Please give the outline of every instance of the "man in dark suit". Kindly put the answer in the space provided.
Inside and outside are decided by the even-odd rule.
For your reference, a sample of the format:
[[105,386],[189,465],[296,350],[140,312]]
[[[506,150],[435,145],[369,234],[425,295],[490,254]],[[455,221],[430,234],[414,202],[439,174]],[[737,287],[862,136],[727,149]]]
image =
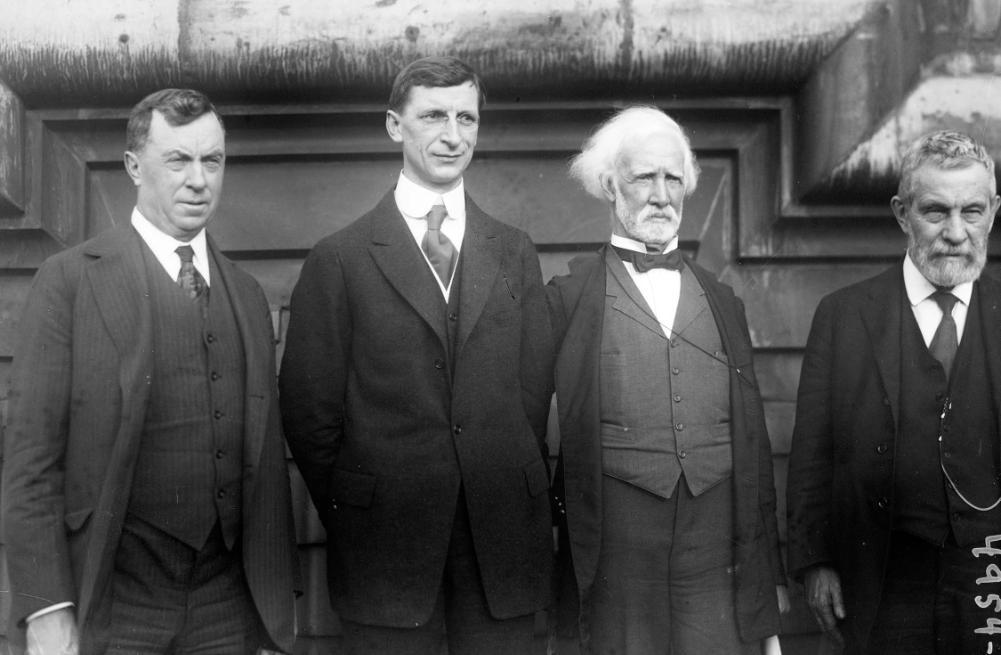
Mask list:
[[539,262],[529,236],[484,214],[465,193],[462,176],[474,152],[483,97],[482,84],[472,69],[455,58],[431,57],[413,62],[399,73],[393,85],[385,124],[390,137],[403,146],[403,169],[395,185],[374,209],[344,229],[320,241],[306,259],[294,293],[279,386],[287,438],[328,534],[328,580],[331,599],[344,625],[344,642],[349,653],[439,653],[445,632],[450,655],[544,652],[545,640],[534,635],[534,615],[548,605],[552,570],[551,515],[544,435],[551,388],[550,337]]
[[578,616],[583,650],[592,653],[700,655],[706,653],[759,653],[761,639],[778,632],[779,603],[785,605],[784,576],[779,556],[771,452],[751,357],[752,353],[743,307],[730,289],[677,250],[684,197],[695,189],[699,170],[682,127],[657,108],[635,106],[617,114],[599,128],[572,163],[571,172],[589,193],[610,203],[612,243],[570,262],[570,274],[551,281],[547,291],[557,347],[556,386],[561,442],[556,491],[565,514],[571,568],[562,588]]
[[25,630],[28,653],[192,653],[241,654],[274,649],[291,650],[294,638],[294,581],[298,572],[274,371],[273,331],[267,303],[258,284],[224,257],[203,230],[216,210],[222,186],[225,152],[222,120],[208,99],[197,91],[169,89],[146,96],[130,113],[125,166],[138,190],[131,222],[48,259],[38,272],[21,321],[21,340],[13,366],[3,474],[4,539],[12,589],[11,624]]
[[918,140],[903,157],[900,185],[890,205],[908,241],[904,260],[877,276],[824,297],[815,315],[802,368],[788,484],[790,569],[805,582],[807,599],[821,627],[846,644],[850,653],[915,654],[987,653],[1001,649],[1001,603],[994,602],[1001,589],[1001,574],[989,575],[1001,562],[1001,517],[999,481],[1001,383],[1001,283],[982,272],[986,260],[988,235],[1001,199],[997,196],[993,160],[983,147],[959,132],[938,132]]

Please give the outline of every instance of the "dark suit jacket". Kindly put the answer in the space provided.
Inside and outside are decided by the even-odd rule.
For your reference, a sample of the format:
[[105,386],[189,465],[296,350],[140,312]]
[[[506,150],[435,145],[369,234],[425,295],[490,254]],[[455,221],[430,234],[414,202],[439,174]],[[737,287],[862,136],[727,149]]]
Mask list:
[[[599,430],[599,363],[608,269],[629,276],[623,267],[605,265],[618,257],[607,245],[595,254],[584,255],[571,261],[569,275],[552,279],[547,289],[551,318],[557,346],[556,387],[561,446],[556,493],[565,509],[574,578],[580,596],[585,596],[593,583],[601,545],[602,507],[602,460]],[[734,550],[737,614],[741,637],[750,642],[779,632],[776,586],[785,583],[779,552],[771,451],[761,401],[752,364],[752,352],[743,306],[729,287],[718,282],[710,273],[686,259],[706,295],[731,366],[730,389],[736,543]]]
[[410,628],[429,619],[441,581],[460,484],[464,489],[477,559],[489,609],[496,619],[528,614],[547,606],[552,568],[551,523],[544,435],[551,384],[550,336],[538,258],[528,235],[487,216],[467,197],[467,228],[461,248],[457,341],[450,362],[446,311],[440,291],[390,191],[374,209],[349,226],[319,242],[307,258],[292,297],[290,321],[280,380],[282,407],[288,441],[327,531],[328,573],[331,598],[341,616],[359,623]]
[[[895,449],[900,403],[900,340],[905,290],[900,262],[880,275],[832,293],[822,300],[815,314],[802,367],[788,481],[789,539],[789,566],[798,577],[809,567],[820,563],[832,566],[840,573],[848,616],[842,629],[851,646],[857,649],[868,639],[881,594],[892,523]],[[1001,380],[1001,287],[996,279],[983,274],[975,287],[980,306],[987,361],[993,381]],[[1001,410],[1001,385],[993,384],[993,412]]]
[[[127,506],[148,399],[153,331],[148,283],[139,236],[130,226],[104,234],[47,260],[37,273],[20,325],[21,339],[13,365],[8,427],[5,439],[2,501],[8,562],[13,593],[11,626],[43,607],[65,601],[75,602],[79,626],[84,630],[107,585]],[[292,651],[294,620],[293,582],[299,574],[291,514],[289,481],[281,433],[274,373],[273,331],[267,302],[256,281],[220,255],[210,239],[209,244],[219,265],[213,270],[212,285],[224,284],[229,292],[246,357],[242,545],[247,580],[264,624],[278,647]]]

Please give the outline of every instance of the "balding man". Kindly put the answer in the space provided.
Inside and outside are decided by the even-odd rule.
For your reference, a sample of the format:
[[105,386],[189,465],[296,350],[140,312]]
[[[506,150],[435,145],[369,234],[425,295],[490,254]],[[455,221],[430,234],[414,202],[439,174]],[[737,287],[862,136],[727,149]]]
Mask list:
[[611,243],[570,263],[570,275],[553,279],[548,289],[551,316],[559,350],[555,374],[562,445],[556,493],[563,502],[584,648],[592,653],[700,655],[706,653],[760,653],[760,640],[778,631],[779,599],[784,599],[784,575],[779,556],[771,454],[742,303],[731,290],[677,250],[684,198],[695,189],[699,171],[685,133],[675,121],[654,107],[632,107],[617,114],[599,128],[572,163],[571,173],[591,194],[608,202],[612,221]]

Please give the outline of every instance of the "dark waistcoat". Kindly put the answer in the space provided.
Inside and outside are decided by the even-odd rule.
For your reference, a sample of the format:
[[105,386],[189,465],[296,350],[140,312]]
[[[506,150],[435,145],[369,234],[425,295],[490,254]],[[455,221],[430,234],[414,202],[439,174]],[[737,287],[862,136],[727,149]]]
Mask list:
[[152,253],[144,247],[154,329],[154,372],[128,512],[199,550],[218,519],[227,546],[232,548],[240,534],[244,393],[244,351],[229,297],[222,280],[214,277],[205,312],[200,302],[190,299],[165,272]]
[[[961,499],[956,489],[973,504],[986,507],[998,499],[998,423],[992,405],[992,382],[986,362],[979,303],[974,292],[950,380],[925,345],[909,304],[904,298],[901,345],[902,350],[900,429],[896,448],[894,527],[937,545],[943,544],[951,533],[960,546],[982,544],[986,531],[996,531],[1001,522],[1001,506],[990,512],[978,512]],[[954,489],[943,472],[943,468],[957,485]]]
[[603,472],[664,498],[670,498],[682,474],[693,495],[698,495],[732,475],[729,393],[729,372],[716,324],[704,294],[694,275],[686,267],[682,272],[681,293],[674,326],[676,332],[671,339],[615,308],[628,304],[649,317],[654,316],[636,286],[627,278],[628,289],[621,285],[615,275],[606,275],[606,297],[600,359],[600,411]]

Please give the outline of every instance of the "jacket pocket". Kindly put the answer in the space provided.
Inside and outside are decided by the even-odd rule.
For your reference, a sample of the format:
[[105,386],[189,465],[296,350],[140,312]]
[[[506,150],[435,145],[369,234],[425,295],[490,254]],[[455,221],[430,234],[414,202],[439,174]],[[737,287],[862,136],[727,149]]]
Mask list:
[[328,485],[328,495],[331,509],[336,509],[337,505],[342,504],[366,508],[371,505],[376,483],[376,477],[372,475],[339,469],[335,469]]
[[534,497],[546,492],[550,487],[548,472],[544,463],[541,459],[538,459],[523,467],[529,494]]

